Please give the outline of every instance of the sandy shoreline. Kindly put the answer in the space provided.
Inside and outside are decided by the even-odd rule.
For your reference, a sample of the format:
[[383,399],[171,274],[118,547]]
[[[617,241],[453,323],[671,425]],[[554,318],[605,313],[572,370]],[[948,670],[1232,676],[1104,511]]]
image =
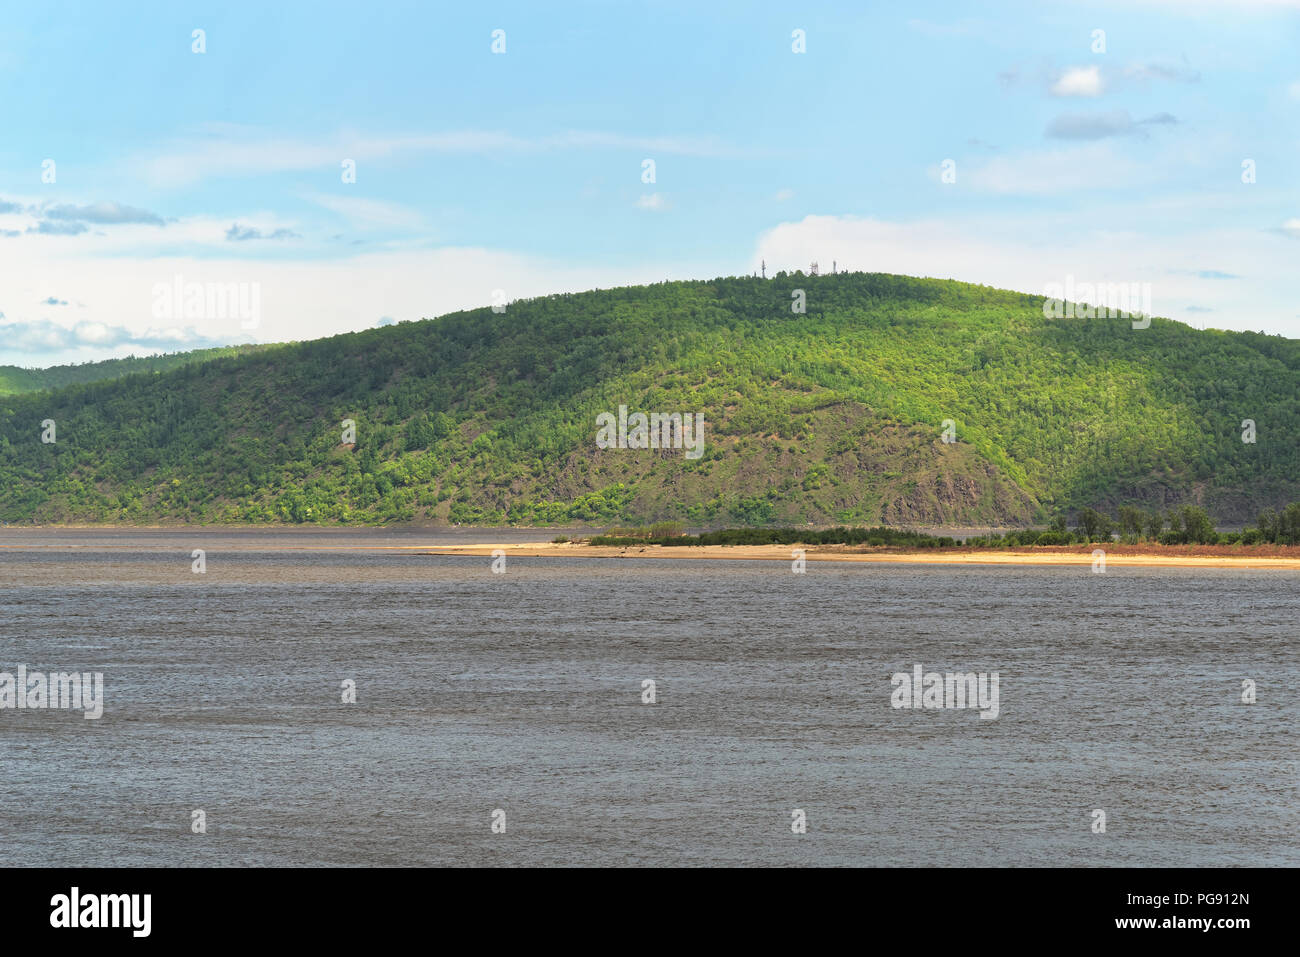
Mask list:
[[[595,546],[583,544],[546,542],[427,546],[422,549],[422,554],[488,556],[497,549],[512,557],[653,558],[791,561],[795,546],[775,545],[667,546]],[[856,550],[849,546],[824,545],[804,547],[807,561],[989,565],[1092,566],[1092,551],[955,550],[871,551]],[[1283,558],[1271,557],[1135,553],[1106,549],[1106,566],[1194,567],[1217,568],[1300,568],[1300,556]]]
[[[933,549],[876,548],[844,545],[739,545],[673,546],[649,545],[605,546],[544,540],[501,542],[484,541],[495,534],[490,530],[461,542],[429,541],[417,530],[368,541],[350,536],[304,535],[267,536],[264,529],[243,539],[240,530],[197,528],[173,535],[169,529],[158,539],[155,529],[123,542],[89,535],[85,540],[42,534],[49,529],[0,530],[0,551],[145,551],[200,547],[227,553],[296,552],[399,552],[423,556],[490,556],[498,550],[512,557],[607,559],[638,558],[792,562],[795,547],[803,549],[807,561],[947,565],[1091,566],[1096,545],[1006,549],[955,548]],[[1168,546],[1114,543],[1104,546],[1107,567],[1158,567],[1270,569],[1300,569],[1300,548],[1275,546]],[[212,531],[224,536],[205,541],[205,533]]]

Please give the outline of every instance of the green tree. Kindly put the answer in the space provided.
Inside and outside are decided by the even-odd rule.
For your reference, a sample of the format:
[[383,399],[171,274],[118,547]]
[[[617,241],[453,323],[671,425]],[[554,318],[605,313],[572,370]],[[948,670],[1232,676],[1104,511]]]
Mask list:
[[1078,517],[1078,530],[1088,542],[1093,542],[1110,539],[1111,535],[1112,523],[1109,517],[1094,509],[1089,507],[1080,510]]
[[1118,511],[1118,523],[1120,532],[1125,541],[1136,542],[1141,535],[1144,516],[1141,510],[1135,507],[1124,505],[1120,505]]
[[1196,506],[1184,506],[1181,510],[1182,522],[1185,540],[1190,543],[1211,544],[1217,542],[1218,536],[1210,517],[1203,508]]
[[1294,502],[1287,505],[1278,517],[1277,526],[1277,541],[1281,544],[1292,545],[1300,543],[1300,503]]
[[1265,508],[1258,515],[1257,525],[1263,542],[1277,543],[1279,530],[1278,523],[1278,514],[1271,508]]

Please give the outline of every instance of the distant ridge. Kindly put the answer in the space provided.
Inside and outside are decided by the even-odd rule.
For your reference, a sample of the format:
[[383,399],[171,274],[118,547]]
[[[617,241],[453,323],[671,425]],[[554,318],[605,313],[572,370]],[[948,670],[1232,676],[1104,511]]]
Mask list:
[[[1021,524],[1081,506],[1202,504],[1219,522],[1250,521],[1259,509],[1300,498],[1300,341],[1253,333],[1201,331],[1158,317],[1142,330],[1123,318],[1045,318],[1042,297],[950,281],[858,272],[813,276],[782,273],[766,280],[749,277],[677,282],[545,297],[318,340],[196,360],[170,356],[175,368],[0,398],[0,520],[11,522],[638,523],[675,519],[699,525],[814,523],[937,525]],[[705,441],[698,459],[678,449],[598,448],[597,416],[632,411],[703,415]],[[56,422],[57,442],[42,444],[42,421]],[[344,443],[344,419],[355,422],[355,442]],[[1243,442],[1244,420],[1254,420],[1255,442]],[[791,311],[803,291],[806,313]]]
[[216,358],[248,354],[267,347],[259,345],[241,345],[143,357],[129,356],[124,358],[49,367],[44,369],[32,369],[9,365],[0,366],[0,396],[61,387],[66,385],[111,379],[138,372],[162,372],[184,365]]

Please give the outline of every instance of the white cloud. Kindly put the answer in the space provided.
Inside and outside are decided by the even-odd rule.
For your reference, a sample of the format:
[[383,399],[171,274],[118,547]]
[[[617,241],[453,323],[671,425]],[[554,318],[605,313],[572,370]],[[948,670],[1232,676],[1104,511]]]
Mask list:
[[[121,256],[134,255],[152,256],[162,251],[197,246],[229,247],[228,234],[233,223],[255,223],[260,232],[269,235],[278,233],[283,237],[299,232],[299,224],[266,210],[256,210],[234,217],[187,217],[169,220],[163,229],[146,222],[125,222],[119,225],[102,225],[46,220],[36,221],[28,213],[0,214],[0,253],[8,262],[21,247],[47,255],[73,254]],[[77,228],[58,232],[59,227],[72,225]],[[14,237],[8,236],[8,229],[16,233]]]
[[1066,113],[1054,118],[1045,131],[1045,135],[1051,138],[1085,140],[1092,140],[1115,136],[1130,135],[1137,127],[1128,112],[1121,109],[1107,112],[1083,113]]
[[[213,343],[268,342],[310,339],[373,327],[376,315],[415,319],[491,305],[493,290],[502,289],[509,300],[550,294],[662,281],[668,276],[718,275],[730,271],[719,263],[647,264],[626,268],[589,266],[484,248],[397,249],[318,261],[267,259],[120,256],[111,258],[80,248],[49,249],[33,241],[16,245],[0,274],[0,304],[10,324],[48,322],[39,301],[55,287],[65,299],[87,304],[74,315],[83,321],[123,330],[107,338],[123,342],[119,347],[95,349],[93,358],[130,352],[129,343],[167,338],[153,312],[155,285],[173,284],[178,275],[187,283],[256,283],[260,292],[261,323],[253,331],[243,329],[238,318],[184,319],[186,325],[157,349],[196,348]],[[89,359],[84,342],[100,333],[87,325],[76,339],[74,318],[66,325],[40,326],[44,339],[37,343],[31,326],[20,345],[0,336],[0,365],[8,353],[44,352],[40,364]]]
[[294,139],[259,129],[223,124],[203,128],[206,133],[173,142],[129,161],[133,172],[143,170],[146,178],[155,185],[177,187],[215,177],[233,177],[330,168],[341,170],[344,159],[358,163],[358,178],[365,175],[364,164],[406,153],[489,153],[595,149],[625,149],[639,152],[721,158],[752,154],[727,145],[714,137],[637,136],[594,131],[571,130],[541,137],[523,137],[500,131],[466,130],[416,134],[365,136],[353,133],[317,139]]
[[165,221],[155,213],[113,202],[99,202],[84,205],[66,204],[44,205],[34,212],[48,220],[73,221],[105,225],[144,223],[162,227]]
[[99,345],[111,342],[114,335],[113,331],[103,323],[93,322],[85,322],[77,325],[72,332],[80,342],[90,345]]
[[1199,72],[1184,64],[1154,61],[1152,62],[1131,65],[1125,69],[1124,76],[1132,80],[1142,81],[1159,80],[1184,83],[1198,83],[1201,77]]
[[[1048,282],[1063,283],[1068,274],[1077,283],[1151,282],[1154,314],[1184,320],[1188,305],[1213,310],[1222,328],[1263,329],[1295,336],[1300,332],[1291,291],[1294,255],[1286,243],[1267,231],[1236,229],[1194,230],[1156,239],[1144,233],[1108,229],[1101,224],[1116,220],[1111,211],[1099,209],[1086,220],[1073,220],[1069,229],[1054,230],[1045,239],[1044,222],[1035,218],[1009,219],[1002,215],[960,221],[930,220],[904,223],[857,217],[815,216],[781,224],[759,236],[749,269],[766,260],[769,276],[776,270],[806,269],[807,262],[837,260],[841,269],[945,278],[1042,295]],[[1250,283],[1206,281],[1186,264],[1197,263],[1201,268],[1252,277]],[[1206,262],[1207,250],[1214,250],[1213,262]],[[1300,236],[1300,220],[1294,222]]]
[[354,226],[367,229],[376,228],[414,229],[425,226],[425,217],[419,212],[409,207],[386,201],[362,197],[335,195],[315,192],[304,194],[304,198],[341,216]]
[[793,198],[795,194],[793,190],[788,188],[783,188],[775,194],[774,199],[778,202],[784,202]]
[[142,169],[149,181],[162,186],[181,186],[213,177],[259,175],[331,167],[341,169],[343,161],[349,159],[361,164],[409,151],[450,153],[465,152],[486,152],[520,149],[520,142],[507,134],[478,131],[466,131],[417,136],[379,137],[340,136],[315,141],[289,138],[238,127],[226,127],[213,134],[172,143],[163,149],[130,161],[133,168]]
[[1103,83],[1098,66],[1067,68],[1050,88],[1052,95],[1063,97],[1098,97],[1103,91]]
[[1041,150],[994,156],[959,167],[959,183],[978,191],[1000,194],[1041,195],[1065,195],[1077,191],[1121,188],[1145,185],[1159,179],[1161,167],[1147,156],[1142,163],[1130,160],[1105,143],[1092,143],[1076,147]]
[[223,344],[203,339],[190,329],[173,328],[161,329],[150,328],[134,332],[123,327],[92,321],[83,321],[70,326],[44,319],[16,322],[0,321],[0,333],[9,352],[30,355],[62,354],[68,358],[90,354],[98,358],[114,351],[125,353],[142,349],[152,351],[183,351]]
[[655,211],[661,211],[666,208],[666,202],[663,195],[658,192],[639,196],[635,203],[636,207],[641,209]]
[[296,239],[301,239],[300,235],[287,228],[268,230],[253,226],[245,226],[236,221],[226,230],[225,237],[227,241],[242,242],[269,240],[278,241]]

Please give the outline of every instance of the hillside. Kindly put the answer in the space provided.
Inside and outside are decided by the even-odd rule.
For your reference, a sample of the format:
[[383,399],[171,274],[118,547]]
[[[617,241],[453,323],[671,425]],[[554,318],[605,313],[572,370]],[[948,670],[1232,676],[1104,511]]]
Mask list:
[[41,369],[31,369],[10,365],[0,366],[0,396],[57,388],[68,385],[117,378],[137,372],[163,372],[185,365],[217,358],[247,354],[265,348],[257,344],[229,347],[219,347],[180,353],[142,357],[135,356]]
[[[813,277],[796,274],[765,280],[744,277],[596,291],[512,303],[502,315],[483,309],[46,392],[0,398],[0,520],[11,522],[297,522],[620,523],[678,519],[691,523],[997,524],[1030,522],[1067,507],[1200,503],[1221,523],[1252,519],[1259,509],[1300,498],[1300,342],[1261,334],[1199,331],[1165,319],[1135,331],[1127,319],[1045,319],[1040,297],[947,281],[861,273]],[[638,412],[703,412],[706,449],[697,460],[678,450],[596,448],[596,415],[622,406]],[[41,444],[41,421],[57,422],[57,444]],[[356,421],[356,445],[341,445],[343,419]],[[807,292],[807,314],[790,311],[794,289]],[[1257,421],[1258,442],[1240,440],[1245,417]],[[940,441],[943,420],[955,421],[957,442]]]

